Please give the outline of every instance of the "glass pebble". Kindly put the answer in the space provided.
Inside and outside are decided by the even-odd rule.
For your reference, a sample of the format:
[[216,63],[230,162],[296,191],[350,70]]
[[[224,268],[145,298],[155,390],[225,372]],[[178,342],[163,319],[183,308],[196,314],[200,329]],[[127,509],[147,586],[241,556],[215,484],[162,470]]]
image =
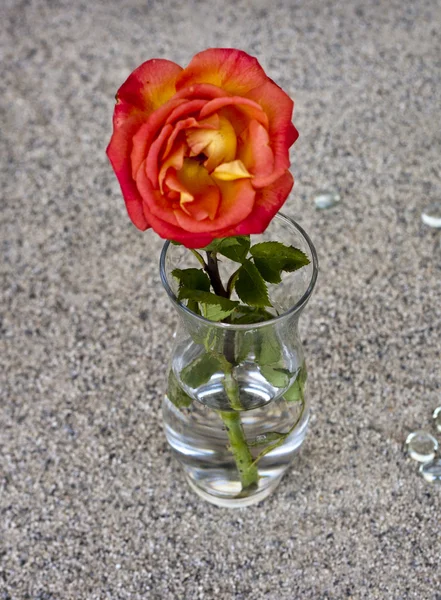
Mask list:
[[325,209],[330,208],[334,206],[340,202],[341,198],[340,194],[335,190],[321,190],[316,192],[314,200],[317,209]]
[[425,480],[431,483],[437,483],[441,484],[441,458],[437,458],[432,461],[421,465],[419,470],[421,474]]
[[437,441],[430,433],[420,430],[409,434],[405,443],[405,450],[412,459],[422,463],[428,463],[434,459],[439,446]]
[[441,433],[441,405],[434,410],[432,417],[433,415],[433,419],[434,425],[436,430]]
[[421,215],[422,222],[427,225],[434,228],[441,228],[441,202],[435,202],[424,209]]

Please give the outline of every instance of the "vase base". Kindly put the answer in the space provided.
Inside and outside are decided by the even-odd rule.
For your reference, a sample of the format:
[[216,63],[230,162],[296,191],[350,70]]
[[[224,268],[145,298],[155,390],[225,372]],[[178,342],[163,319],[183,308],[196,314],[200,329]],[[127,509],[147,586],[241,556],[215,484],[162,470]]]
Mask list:
[[261,490],[257,490],[250,495],[245,497],[228,497],[216,496],[198,487],[190,477],[186,476],[186,479],[191,489],[204,500],[219,507],[226,508],[242,508],[256,504],[262,501],[272,493],[280,483],[282,477],[277,478],[264,488]]

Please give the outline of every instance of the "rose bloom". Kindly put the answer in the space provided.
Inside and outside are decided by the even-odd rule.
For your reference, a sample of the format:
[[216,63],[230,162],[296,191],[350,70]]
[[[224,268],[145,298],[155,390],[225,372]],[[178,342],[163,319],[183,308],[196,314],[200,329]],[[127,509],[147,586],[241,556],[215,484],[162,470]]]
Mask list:
[[209,49],[196,55],[185,70],[169,60],[155,59],[145,62],[132,73],[118,91],[113,121],[114,130],[107,152],[120,184],[130,218],[139,229],[153,228],[161,237],[177,241],[190,248],[204,247],[215,238],[263,232],[286,199],[293,185],[293,178],[289,171],[289,148],[299,136],[292,122],[293,102],[285,92],[268,78],[256,59],[241,51],[233,49]]

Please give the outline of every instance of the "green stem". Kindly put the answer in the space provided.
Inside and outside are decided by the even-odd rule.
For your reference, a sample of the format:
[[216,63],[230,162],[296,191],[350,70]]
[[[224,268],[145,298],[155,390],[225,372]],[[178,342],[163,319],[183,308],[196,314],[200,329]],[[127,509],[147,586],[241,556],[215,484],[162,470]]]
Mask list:
[[[243,408],[240,399],[238,384],[234,377],[233,370],[235,359],[235,331],[226,331],[224,346],[224,388],[232,411],[219,411],[227,432],[229,443],[229,448],[232,452],[241,481],[242,487],[241,495],[256,488],[259,477],[257,468],[253,461],[243,429],[241,421],[240,412]],[[204,268],[210,279],[214,292],[218,295],[224,297],[230,297],[231,290],[225,289],[220,276],[216,253],[208,251]]]
[[208,275],[215,294],[222,297],[229,298],[228,293],[225,289],[222,282],[219,272],[219,268],[218,263],[216,252],[207,251],[207,261],[205,265],[204,269]]
[[229,369],[225,369],[224,384],[224,388],[230,403],[231,408],[235,411],[239,411],[244,410],[240,400],[239,391],[237,383],[232,372],[231,366]]
[[229,440],[230,448],[233,454],[240,477],[242,485],[242,492],[256,487],[259,478],[257,466],[253,463],[253,459],[248,446],[243,429],[239,412],[232,412],[218,411],[225,425]]
[[257,468],[253,461],[244,432],[239,411],[243,408],[240,401],[238,385],[235,379],[231,367],[225,369],[224,388],[229,400],[230,405],[233,410],[231,412],[223,411],[218,411],[224,423],[227,433],[229,441],[229,447],[234,457],[235,461],[240,477],[242,485],[242,493],[256,487],[259,477]]

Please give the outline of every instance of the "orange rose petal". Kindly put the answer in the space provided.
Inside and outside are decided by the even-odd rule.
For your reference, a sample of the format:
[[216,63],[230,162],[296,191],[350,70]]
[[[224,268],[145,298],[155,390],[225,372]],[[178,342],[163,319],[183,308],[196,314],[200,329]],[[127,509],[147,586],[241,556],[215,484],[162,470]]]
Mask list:
[[283,205],[293,186],[294,182],[292,174],[287,170],[278,180],[268,187],[258,191],[256,194],[256,199],[253,210],[249,215],[234,228],[230,229],[228,235],[242,235],[262,233],[266,228],[275,215]]
[[289,147],[291,147],[299,137],[299,133],[298,131],[292,122],[290,122],[289,124],[288,122],[287,130],[285,134],[285,137]]
[[[167,176],[165,182],[168,187],[175,192],[179,192],[180,196],[179,203],[181,210],[191,217],[198,221],[206,218],[213,219],[216,215],[220,199],[220,190],[215,186],[204,186],[200,179],[196,179],[190,178],[189,182],[194,184],[201,189],[203,193],[196,198],[178,177],[175,172],[171,171]],[[206,170],[198,166],[201,172]],[[210,182],[211,180],[208,176]]]
[[147,146],[150,136],[153,140],[153,132],[149,124],[144,122],[133,137],[132,140],[132,147],[130,159],[132,175],[133,179],[136,179],[137,172],[140,166],[145,159],[145,156],[148,145]]
[[151,114],[175,95],[176,91],[175,85],[178,77],[182,71],[182,67],[170,61],[163,59],[153,59],[143,63],[136,69],[131,74],[125,82],[119,89],[117,93],[117,97],[118,101],[137,108],[142,111],[147,115]]
[[260,105],[268,117],[269,121],[269,129],[270,133],[276,133],[279,126],[291,122],[293,112],[294,104],[291,98],[276,84],[269,80],[261,86],[253,90],[248,94],[248,98],[253,100]]
[[208,218],[208,219],[213,220],[216,216],[220,201],[220,192],[219,188],[213,186],[206,189],[203,194],[196,198],[190,203],[187,204],[184,209],[181,202],[181,206],[185,212],[197,221],[201,221]]
[[120,118],[121,111],[117,110],[121,107],[115,106],[114,129],[113,134],[106,151],[114,169],[117,171],[124,165],[129,164],[129,158],[132,146],[132,142],[133,138],[142,127],[145,120],[144,116],[140,113],[136,111],[129,116],[124,120]]
[[163,153],[163,158],[167,157],[167,156],[172,149],[175,142],[180,132],[188,128],[197,126],[197,122],[193,116],[189,118],[184,120],[179,121],[174,127],[172,133],[167,141],[167,144]]
[[207,219],[200,221],[196,221],[181,211],[175,211],[175,217],[180,227],[185,230],[196,233],[208,233],[212,232],[214,237],[216,237],[215,231],[232,227],[243,220],[252,212],[255,198],[255,192],[249,180],[244,179],[231,182],[219,182],[219,186],[221,193],[221,200],[219,204],[217,216],[211,221]]
[[[271,144],[274,154],[274,171],[268,176],[255,177],[252,184],[257,188],[262,188],[272,184],[276,181],[285,173],[289,166],[289,155],[287,143],[291,129],[291,123],[287,123],[285,127],[280,129],[278,136],[274,136]],[[299,136],[297,135],[295,139]]]
[[196,234],[193,232],[188,232],[184,230],[179,226],[175,226],[163,220],[155,215],[151,215],[150,217],[151,226],[159,236],[165,239],[176,241],[181,243],[188,248],[202,248],[206,246],[214,239],[214,235],[209,233],[204,233]]
[[214,85],[203,83],[198,84],[193,84],[188,87],[183,88],[178,90],[173,98],[180,99],[190,100],[194,98],[199,99],[203,99],[208,100],[223,97],[231,95],[230,94]]
[[177,171],[171,170],[167,175],[165,179],[165,185],[171,190],[178,192],[179,194],[184,193],[188,193],[188,191],[185,187],[178,179],[176,173],[176,172]]
[[275,157],[275,166],[281,165],[288,169],[289,165],[289,148],[292,143],[290,140],[294,139],[294,142],[299,136],[298,132],[291,122],[285,122],[280,125],[277,132],[272,135],[270,130],[271,146],[273,149]]
[[156,140],[151,145],[146,158],[146,172],[151,182],[154,189],[158,189],[158,183],[159,167],[158,162],[159,158],[159,154],[165,142],[170,136],[173,130],[173,126],[169,124],[164,126]]
[[142,116],[135,114],[131,119],[120,125],[115,129],[106,151],[119,182],[129,216],[136,227],[143,231],[149,228],[149,222],[145,217],[142,210],[142,200],[131,173],[131,166],[129,158],[132,141],[132,137],[142,124]]
[[[174,109],[186,101],[173,98],[167,103],[152,114],[146,121],[145,116],[141,113],[137,112],[133,118],[139,119],[142,124],[133,136],[132,143],[133,145],[130,156],[132,176],[135,180],[138,169],[144,160],[150,147],[168,116]],[[118,133],[119,129],[115,129],[114,136]]]
[[203,120],[195,121],[194,127],[189,127],[185,134],[187,143],[190,149],[190,155],[196,156],[207,146],[207,135],[209,139],[216,134],[209,131],[214,132],[220,129],[220,120],[219,115],[215,114]]
[[161,166],[158,178],[159,182],[159,188],[162,194],[163,192],[163,183],[169,169],[173,167],[176,171],[182,168],[184,162],[185,146],[182,142],[180,145],[176,146],[174,150],[167,158],[167,159]]
[[182,210],[191,216],[191,213],[186,205],[194,202],[194,197],[185,187],[178,179],[175,171],[170,171],[165,179],[165,183],[171,192],[175,192],[179,194],[179,205]]
[[143,211],[142,200],[140,201],[136,198],[132,200],[125,198],[125,202],[127,211],[131,220],[135,226],[139,229],[143,231],[151,227],[151,226]]
[[264,85],[250,92],[249,96],[262,106],[269,119],[269,125],[268,129],[271,147],[274,154],[274,171],[281,172],[289,168],[290,163],[289,158],[289,148],[298,137],[298,133],[291,121],[294,104],[287,94],[273,82],[268,80]]
[[242,97],[232,96],[234,97],[225,97],[213,99],[206,103],[202,110],[200,112],[200,118],[204,118],[215,112],[217,112],[229,106],[234,106],[244,112],[246,116],[251,119],[254,119],[261,123],[266,127],[268,127],[268,118],[262,109],[260,105],[253,101]]
[[181,131],[185,129],[196,128],[205,128],[214,129],[218,128],[219,119],[217,115],[204,120],[204,122],[200,122],[196,121],[194,117],[179,121],[175,126],[172,134],[169,139],[163,156],[166,157],[172,146],[177,136]]
[[190,100],[188,101],[182,100],[182,104],[170,113],[169,117],[167,119],[166,123],[173,123],[180,119],[183,115],[187,117],[194,113],[199,113],[200,109],[206,104],[206,100],[200,99]]
[[257,177],[253,178],[253,187],[257,190],[264,188],[271,185],[279,179],[286,171],[286,169],[280,167],[273,170],[269,175]]
[[[270,145],[270,140],[267,130],[259,123],[253,120],[249,124],[249,126],[241,137],[240,151],[239,155],[248,169],[254,174],[256,179],[270,175],[273,171],[274,167],[274,155]],[[256,187],[256,181],[253,180],[253,186]]]
[[233,181],[238,179],[251,178],[252,174],[248,172],[245,166],[241,160],[234,160],[236,161],[226,162],[218,166],[211,174],[215,179],[223,181]]
[[190,150],[190,155],[194,157],[200,155],[207,146],[211,140],[213,136],[212,131],[205,129],[194,129],[186,132],[186,141]]
[[256,58],[252,57],[241,50],[216,48],[206,50],[195,55],[187,67],[180,75],[176,83],[176,89],[180,90],[193,84],[202,83],[214,85],[236,95],[245,95],[251,90],[263,84],[268,78]]
[[152,215],[155,215],[165,221],[175,224],[177,223],[173,212],[173,208],[169,199],[168,199],[157,190],[154,190],[149,179],[146,174],[145,165],[142,165],[138,171],[136,181],[137,187],[142,198],[143,210],[147,220],[151,225],[152,221]]

